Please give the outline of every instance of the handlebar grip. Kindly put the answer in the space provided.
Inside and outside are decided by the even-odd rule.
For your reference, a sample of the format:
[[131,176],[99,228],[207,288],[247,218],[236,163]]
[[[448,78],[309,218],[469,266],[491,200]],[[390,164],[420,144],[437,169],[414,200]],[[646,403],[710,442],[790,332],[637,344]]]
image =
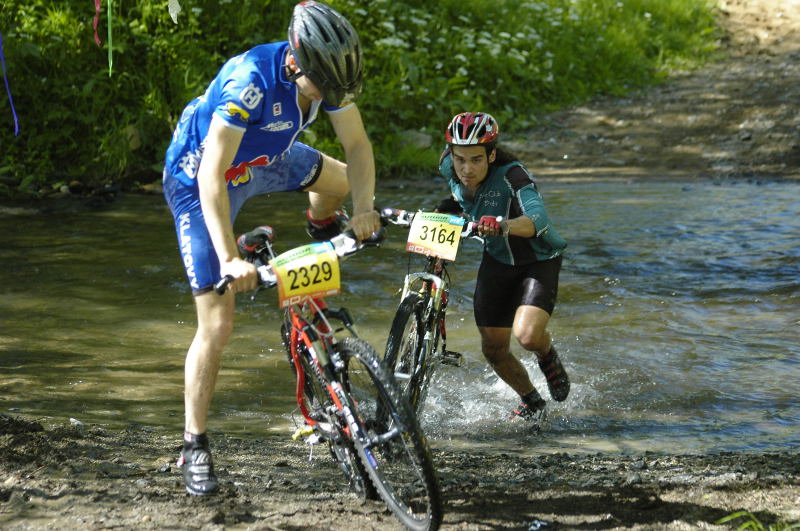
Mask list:
[[234,279],[234,277],[230,275],[226,275],[226,276],[216,283],[215,283],[213,288],[216,293],[220,295],[224,295],[229,285]]

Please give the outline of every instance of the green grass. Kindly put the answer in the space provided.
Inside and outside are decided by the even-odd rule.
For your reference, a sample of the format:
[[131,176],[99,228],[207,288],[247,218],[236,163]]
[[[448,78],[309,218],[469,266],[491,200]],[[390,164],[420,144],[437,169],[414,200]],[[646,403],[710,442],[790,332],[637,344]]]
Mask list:
[[736,528],[741,531],[745,530],[762,531],[787,531],[800,530],[800,522],[790,523],[779,523],[768,525],[762,524],[755,515],[747,511],[740,511],[722,518],[715,523],[719,524],[728,523],[744,518],[744,522]]
[[[366,54],[366,85],[359,104],[375,150],[380,177],[430,173],[436,164],[443,129],[454,114],[466,110],[484,110],[496,115],[505,133],[521,134],[546,112],[600,95],[614,95],[661,81],[673,69],[691,69],[712,57],[720,33],[714,23],[714,0],[360,0],[330,0],[359,30]],[[185,2],[177,26],[168,15],[167,0],[114,2],[114,74],[108,76],[105,7],[98,32],[104,45],[96,47],[92,32],[93,4],[84,0],[8,0],[0,14],[8,77],[20,122],[20,136],[13,135],[13,118],[4,89],[0,97],[0,195],[44,193],[61,183],[76,179],[92,186],[157,180],[174,124],[186,101],[202,92],[225,59],[258,43],[285,39],[287,22],[295,0],[196,0]],[[335,156],[342,156],[327,120],[322,119],[314,126],[313,145]],[[421,133],[432,140],[432,146],[422,149],[404,141],[410,132]]]

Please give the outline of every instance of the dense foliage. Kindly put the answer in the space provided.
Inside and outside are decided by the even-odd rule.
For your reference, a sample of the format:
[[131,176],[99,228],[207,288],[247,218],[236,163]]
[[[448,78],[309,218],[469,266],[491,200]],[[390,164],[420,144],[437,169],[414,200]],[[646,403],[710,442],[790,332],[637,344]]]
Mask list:
[[[330,0],[330,4],[347,16],[358,30],[366,52],[366,89],[359,101],[382,175],[432,171],[443,127],[455,112],[481,109],[496,115],[505,131],[520,132],[534,124],[541,113],[600,94],[613,94],[657,81],[668,69],[694,65],[714,50],[716,38],[712,0],[368,0]],[[183,11],[174,24],[168,13],[167,0],[112,2],[113,70],[109,76],[106,1],[101,11],[98,48],[93,37],[94,2],[87,0],[4,0],[0,21],[9,84],[21,126],[18,137],[14,135],[13,115],[3,86],[0,91],[0,195],[46,192],[74,179],[93,186],[111,183],[149,182],[157,179],[175,121],[187,101],[202,91],[226,58],[259,43],[285,39],[287,22],[295,0],[181,0]],[[338,157],[340,151],[324,118],[304,140]],[[420,134],[434,144],[427,149],[407,140]]]

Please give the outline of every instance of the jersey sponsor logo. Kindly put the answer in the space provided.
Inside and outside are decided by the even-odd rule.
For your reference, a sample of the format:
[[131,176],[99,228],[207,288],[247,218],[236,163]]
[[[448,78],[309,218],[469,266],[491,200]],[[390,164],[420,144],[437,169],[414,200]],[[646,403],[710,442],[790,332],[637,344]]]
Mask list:
[[193,289],[199,289],[198,283],[194,266],[192,252],[191,237],[188,233],[191,228],[191,221],[189,213],[184,213],[179,217],[180,248],[184,265],[190,284]]
[[269,132],[277,132],[292,129],[294,125],[293,121],[277,121],[275,122],[271,122],[260,128],[261,130]]
[[195,110],[200,104],[202,102],[202,98],[197,100],[198,101],[191,105],[188,105],[184,110],[179,121],[181,123],[188,121],[191,117]]
[[193,152],[186,153],[178,162],[178,166],[190,179],[195,179],[196,177],[203,151],[203,145]]
[[318,164],[314,164],[310,169],[306,176],[303,178],[301,182],[301,186],[305,186],[309,184],[313,179],[317,173],[318,169]]
[[263,97],[263,92],[255,84],[251,83],[240,93],[239,98],[243,105],[249,109],[254,109],[260,102]]
[[225,180],[235,187],[248,182],[251,178],[251,174],[249,168],[255,166],[269,166],[270,160],[268,155],[262,155],[250,161],[245,161],[241,162],[235,166],[230,167],[225,173]]
[[228,102],[225,106],[224,110],[226,114],[232,117],[239,116],[243,121],[247,122],[250,116],[249,112],[243,109],[236,104],[232,102]]
[[282,104],[281,102],[277,102],[273,104],[272,109],[273,116],[280,116],[282,113]]
[[482,194],[480,199],[484,207],[497,207],[500,203],[499,199],[502,195],[500,191],[494,190],[487,190]]

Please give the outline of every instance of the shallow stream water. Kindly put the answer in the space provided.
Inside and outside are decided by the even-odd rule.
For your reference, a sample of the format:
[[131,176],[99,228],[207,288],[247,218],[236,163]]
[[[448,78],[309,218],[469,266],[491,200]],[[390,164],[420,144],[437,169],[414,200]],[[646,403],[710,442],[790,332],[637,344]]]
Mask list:
[[[545,183],[541,184],[550,215],[561,235],[569,242],[562,272],[558,304],[550,328],[573,381],[573,392],[563,404],[550,403],[548,417],[538,433],[524,423],[504,418],[517,399],[483,362],[470,308],[480,248],[474,241],[464,244],[453,267],[447,346],[465,355],[462,367],[445,367],[436,375],[421,422],[434,448],[468,447],[500,452],[664,452],[765,451],[800,447],[800,186],[788,183]],[[59,418],[118,427],[134,423],[178,434],[182,429],[183,356],[195,329],[193,304],[179,259],[171,218],[161,196],[125,196],[97,210],[0,207],[0,412]],[[274,293],[263,293],[254,301],[240,295],[235,336],[227,348],[212,408],[211,430],[251,438],[268,431],[290,434],[299,416],[294,411],[292,378],[278,335],[279,312]],[[405,272],[420,263],[402,250],[406,234],[394,226],[384,247],[359,253],[343,264],[344,293],[328,302],[350,308],[362,336],[382,352]],[[237,232],[265,223],[275,226],[282,251],[308,242],[301,225],[305,198],[300,194],[279,194],[251,200],[238,217]],[[379,187],[379,202],[408,209],[431,208],[443,194],[441,186]],[[539,389],[546,386],[531,354],[521,354]]]

